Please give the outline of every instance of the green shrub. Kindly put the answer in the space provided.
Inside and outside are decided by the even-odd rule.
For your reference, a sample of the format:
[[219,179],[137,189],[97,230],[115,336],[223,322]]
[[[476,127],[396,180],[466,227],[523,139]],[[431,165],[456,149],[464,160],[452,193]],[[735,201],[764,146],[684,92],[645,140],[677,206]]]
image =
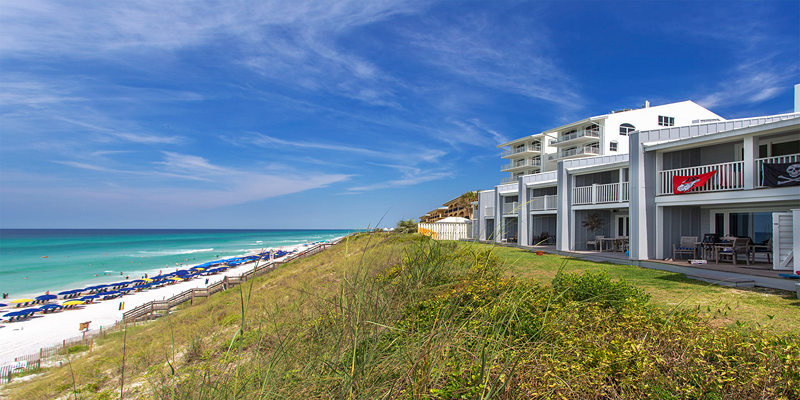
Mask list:
[[597,303],[607,307],[618,308],[628,305],[644,305],[649,301],[650,295],[624,280],[614,281],[603,271],[598,273],[585,272],[583,275],[560,273],[552,280],[552,286],[555,294],[564,300],[570,301],[587,302]]
[[74,345],[67,348],[67,354],[73,354],[81,352],[87,351],[91,348],[90,347],[89,345]]

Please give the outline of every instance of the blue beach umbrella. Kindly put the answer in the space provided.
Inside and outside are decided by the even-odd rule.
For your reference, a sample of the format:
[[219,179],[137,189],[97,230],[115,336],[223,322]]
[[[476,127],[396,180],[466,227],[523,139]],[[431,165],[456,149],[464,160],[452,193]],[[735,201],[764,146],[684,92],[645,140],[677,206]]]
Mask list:
[[3,315],[5,317],[13,317],[27,315],[31,313],[30,311],[26,310],[19,310],[21,311],[16,311],[8,313]]
[[57,299],[57,295],[42,295],[34,298],[37,300],[48,300]]
[[45,310],[58,309],[62,308],[62,306],[57,304],[48,304],[40,307],[41,310]]
[[80,289],[76,289],[74,290],[69,290],[60,292],[56,295],[67,295],[82,291]]
[[189,271],[185,270],[179,270],[174,273],[174,275],[185,275],[189,274]]

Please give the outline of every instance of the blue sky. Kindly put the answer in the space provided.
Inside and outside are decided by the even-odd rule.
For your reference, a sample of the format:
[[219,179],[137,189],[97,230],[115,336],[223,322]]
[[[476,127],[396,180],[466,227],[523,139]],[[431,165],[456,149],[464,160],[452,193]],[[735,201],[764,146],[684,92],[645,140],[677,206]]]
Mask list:
[[0,3],[0,228],[360,228],[375,224],[392,225],[401,218],[417,217],[468,190],[493,188],[503,178],[497,143],[617,109],[692,100],[727,118],[792,112],[794,84],[800,83],[799,2],[471,2],[387,1],[49,2],[29,1]]

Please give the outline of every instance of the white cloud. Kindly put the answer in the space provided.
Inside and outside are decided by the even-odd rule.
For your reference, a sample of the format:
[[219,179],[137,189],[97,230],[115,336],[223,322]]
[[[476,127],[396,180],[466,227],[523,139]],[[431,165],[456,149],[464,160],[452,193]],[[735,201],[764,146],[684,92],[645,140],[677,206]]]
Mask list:
[[[207,209],[239,204],[320,188],[348,180],[353,175],[321,173],[283,168],[278,174],[266,171],[237,169],[215,165],[203,157],[164,151],[164,161],[153,163],[156,169],[125,170],[108,168],[103,166],[73,161],[55,161],[60,164],[107,174],[107,178],[99,177],[92,182],[100,182],[104,179],[110,179],[115,183],[86,185],[59,189],[59,196],[83,199],[87,201],[97,201],[103,199],[116,199],[116,205],[130,205],[139,208],[180,209]],[[4,189],[4,195],[12,195],[17,192],[30,194],[38,189],[7,188]],[[125,176],[146,177],[146,182],[139,179],[130,180]],[[53,191],[49,187],[42,191]]]

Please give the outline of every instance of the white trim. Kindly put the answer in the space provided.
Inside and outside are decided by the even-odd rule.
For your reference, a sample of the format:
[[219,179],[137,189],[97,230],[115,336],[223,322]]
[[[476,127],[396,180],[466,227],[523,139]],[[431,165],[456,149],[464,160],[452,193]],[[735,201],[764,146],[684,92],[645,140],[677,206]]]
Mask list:
[[727,203],[731,204],[757,202],[762,203],[788,201],[796,201],[800,200],[800,195],[795,187],[788,187],[784,188],[761,188],[750,190],[741,190],[722,192],[705,192],[675,195],[655,196],[655,202],[657,206],[671,206],[682,205],[689,206],[696,205],[700,206],[705,205],[720,205],[720,203]]
[[613,163],[592,165],[588,166],[573,167],[565,168],[569,173],[575,175],[582,175],[597,172],[602,172],[619,169],[625,168],[629,167],[629,161],[622,161]]
[[576,211],[583,210],[608,209],[608,210],[617,209],[629,209],[629,202],[620,202],[618,203],[604,203],[600,204],[578,205],[573,205],[571,208]]

